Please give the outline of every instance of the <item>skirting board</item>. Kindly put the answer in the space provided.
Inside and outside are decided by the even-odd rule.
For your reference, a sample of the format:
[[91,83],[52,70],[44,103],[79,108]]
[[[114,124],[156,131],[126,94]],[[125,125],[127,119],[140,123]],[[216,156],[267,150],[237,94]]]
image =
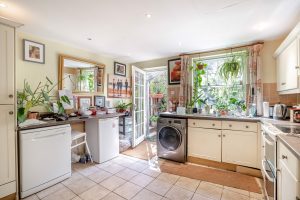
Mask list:
[[258,169],[251,168],[237,165],[233,164],[220,162],[214,161],[209,160],[195,157],[189,156],[188,155],[187,160],[188,162],[192,163],[206,166],[211,167],[217,168],[225,170],[232,171],[236,172],[253,176],[257,177],[262,178],[262,175],[260,170]]
[[4,197],[8,196],[14,193],[16,193],[16,182],[14,181],[11,182],[0,186],[0,199]]

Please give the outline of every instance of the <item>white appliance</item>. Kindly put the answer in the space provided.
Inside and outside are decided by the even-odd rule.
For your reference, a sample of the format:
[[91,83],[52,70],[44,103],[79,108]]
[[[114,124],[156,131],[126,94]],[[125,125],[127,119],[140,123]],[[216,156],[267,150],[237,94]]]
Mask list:
[[20,131],[19,135],[20,151],[20,183],[21,199],[53,185],[71,176],[71,129],[70,125],[62,125],[56,126]]
[[86,126],[87,140],[92,156],[93,160],[98,163],[102,163],[107,161],[118,156],[119,154],[119,118],[117,117],[112,117],[114,118],[97,119],[91,120],[93,119],[86,121]]
[[269,106],[269,102],[263,102],[263,117],[264,117],[268,118],[269,116],[269,111],[270,107]]

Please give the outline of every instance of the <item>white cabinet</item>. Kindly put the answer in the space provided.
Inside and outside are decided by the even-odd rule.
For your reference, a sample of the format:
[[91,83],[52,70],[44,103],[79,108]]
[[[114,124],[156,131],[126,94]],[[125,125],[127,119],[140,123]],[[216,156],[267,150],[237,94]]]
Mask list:
[[[210,160],[235,164],[245,166],[256,168],[260,168],[259,160],[260,156],[260,152],[259,145],[260,140],[258,132],[259,127],[257,123],[251,122],[242,122],[228,121],[222,120],[216,121],[189,119],[188,122],[188,135],[187,152],[189,157],[200,158]],[[213,127],[219,127],[217,128],[211,128]]]
[[299,74],[300,60],[300,22],[288,36],[275,52],[274,56],[276,59],[277,82],[277,90],[282,94],[293,93],[297,93],[300,91],[298,75]]
[[217,161],[221,162],[221,130],[211,129],[199,128],[189,127],[188,130],[188,156],[196,157],[211,160]]
[[223,162],[232,163],[239,165],[247,166],[257,168],[257,152],[258,146],[257,133],[255,132],[238,131],[234,130],[223,130],[222,133],[222,160]]
[[0,168],[0,198],[4,197],[16,191],[16,186],[15,179],[16,181],[15,156],[15,139],[16,141],[14,127],[15,127],[14,106],[12,105],[0,105],[0,153],[1,157]]
[[300,160],[299,160],[280,142],[278,142],[278,152],[277,156],[278,168],[279,170],[277,174],[277,188],[278,200],[293,200],[297,199],[296,197],[300,198]]
[[14,104],[14,36],[15,38],[14,32],[14,28],[7,26],[3,25],[0,23],[0,75],[0,104]]

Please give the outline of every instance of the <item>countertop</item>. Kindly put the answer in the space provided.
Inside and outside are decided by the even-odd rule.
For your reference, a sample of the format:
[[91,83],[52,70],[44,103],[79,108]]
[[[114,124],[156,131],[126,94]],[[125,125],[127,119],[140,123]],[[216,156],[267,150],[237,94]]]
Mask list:
[[98,119],[103,119],[107,118],[120,117],[125,115],[122,113],[116,113],[112,114],[108,114],[100,115],[90,116],[87,118],[74,117],[70,117],[68,120],[62,121],[58,121],[54,120],[46,121],[40,120],[46,123],[36,125],[32,125],[24,127],[18,127],[18,131],[33,129],[47,127],[61,125],[68,124],[72,124],[82,122],[89,120]]
[[[277,124],[282,125],[288,125],[299,126],[300,128],[300,123],[293,123],[288,120],[275,120],[271,118],[256,117],[252,118],[248,117],[237,117],[225,116],[217,117],[212,115],[192,114],[188,114],[182,115],[174,113],[161,113],[160,116],[161,117],[177,118],[194,119],[215,120],[239,121],[244,122],[260,122],[264,124],[267,123],[273,125]],[[293,154],[300,160],[300,137],[294,136],[289,135],[285,133],[282,133],[277,135],[278,140],[279,140],[284,143],[286,147],[290,149]]]

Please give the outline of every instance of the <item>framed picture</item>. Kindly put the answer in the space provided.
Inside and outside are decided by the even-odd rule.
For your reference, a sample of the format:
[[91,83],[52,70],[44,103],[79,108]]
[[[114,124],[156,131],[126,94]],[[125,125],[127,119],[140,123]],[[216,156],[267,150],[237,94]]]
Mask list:
[[180,84],[181,74],[181,59],[179,58],[177,59],[168,60],[168,81],[169,85]]
[[126,64],[118,63],[119,62],[114,62],[114,75],[115,75],[125,76],[126,78]]
[[38,63],[44,64],[45,62],[45,45],[43,44],[28,40],[24,39],[23,40],[23,59],[26,61]]
[[78,109],[83,106],[92,106],[92,96],[77,96],[78,102]]
[[94,96],[94,105],[98,107],[105,107],[105,96]]
[[116,76],[112,75],[108,75],[107,81],[108,80],[107,88],[108,98],[130,98],[131,96],[131,78]]

